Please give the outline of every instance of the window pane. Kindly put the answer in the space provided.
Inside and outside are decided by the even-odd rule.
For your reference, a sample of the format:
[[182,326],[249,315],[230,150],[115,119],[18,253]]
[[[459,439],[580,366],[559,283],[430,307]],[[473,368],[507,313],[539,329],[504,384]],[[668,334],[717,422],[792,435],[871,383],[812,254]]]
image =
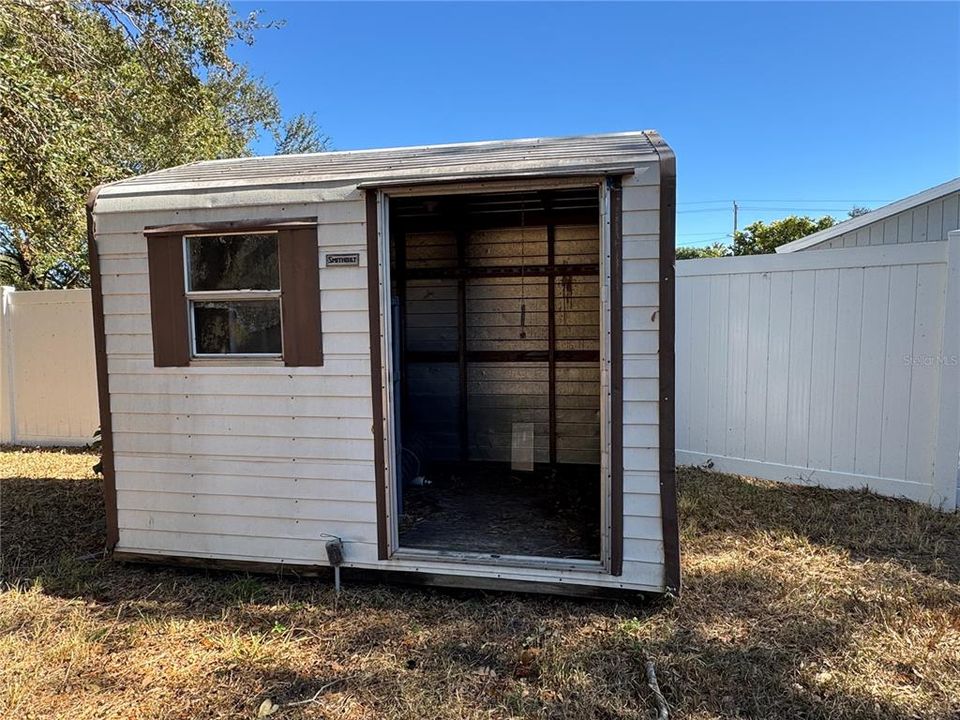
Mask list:
[[281,351],[280,303],[278,299],[269,300],[209,302],[193,302],[194,328],[197,354],[245,354],[262,353],[279,355]]
[[241,235],[188,237],[189,291],[240,290],[278,290],[280,286],[276,234],[251,234]]

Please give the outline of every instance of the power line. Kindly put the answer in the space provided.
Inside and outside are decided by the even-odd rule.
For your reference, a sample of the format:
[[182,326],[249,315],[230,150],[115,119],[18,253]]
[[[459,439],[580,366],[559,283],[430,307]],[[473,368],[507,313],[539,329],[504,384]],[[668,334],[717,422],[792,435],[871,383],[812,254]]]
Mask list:
[[729,235],[722,235],[724,236],[715,237],[705,240],[695,242],[683,243],[676,243],[675,247],[704,247],[714,243],[729,240]]
[[846,208],[828,207],[822,207],[804,206],[790,207],[782,206],[778,207],[766,206],[759,206],[739,205],[740,210],[747,210],[757,212],[833,212],[842,211]]
[[887,204],[891,201],[885,200],[879,200],[875,199],[871,200],[862,199],[856,200],[840,199],[842,200],[828,199],[793,199],[789,200],[781,199],[747,199],[742,202],[779,203],[795,204],[818,203],[824,203],[845,204],[854,203],[877,204]]
[[[880,205],[889,204],[890,200],[864,199],[798,199],[749,199],[743,200],[740,202],[759,203],[809,204],[827,203],[830,204],[849,204],[853,203],[874,204]],[[692,205],[723,204],[730,205],[731,199],[720,199],[716,200],[703,200],[678,202],[677,205]]]
[[[745,210],[757,212],[839,212],[846,211],[848,207],[799,206],[771,206],[743,205],[738,202],[737,205],[740,210]],[[711,213],[725,213],[730,212],[730,206],[725,207],[709,208],[702,208],[683,210],[678,210],[676,214]]]
[[729,212],[729,207],[720,207],[716,208],[705,208],[689,210],[678,210],[677,212],[678,214],[699,213],[706,213]]

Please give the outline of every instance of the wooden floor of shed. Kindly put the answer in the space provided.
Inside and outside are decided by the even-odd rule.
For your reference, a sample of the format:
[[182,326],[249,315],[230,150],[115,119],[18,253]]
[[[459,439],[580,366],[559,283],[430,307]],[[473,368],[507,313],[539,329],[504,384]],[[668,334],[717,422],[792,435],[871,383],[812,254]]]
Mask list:
[[538,465],[533,472],[516,472],[504,463],[468,462],[436,464],[427,467],[423,473],[429,485],[405,487],[400,522],[400,546],[409,548],[557,558],[598,560],[600,556],[600,486],[598,465]]

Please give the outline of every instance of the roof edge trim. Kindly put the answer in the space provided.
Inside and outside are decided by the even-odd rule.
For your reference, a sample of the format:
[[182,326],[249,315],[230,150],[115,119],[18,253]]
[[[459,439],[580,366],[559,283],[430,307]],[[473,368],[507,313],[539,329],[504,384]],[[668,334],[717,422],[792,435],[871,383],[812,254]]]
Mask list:
[[558,178],[572,178],[609,175],[626,175],[635,173],[636,164],[609,166],[581,166],[528,171],[476,173],[469,173],[438,176],[415,176],[376,180],[363,181],[357,184],[358,189],[370,189],[411,186],[438,185],[454,183],[464,183],[489,181]]

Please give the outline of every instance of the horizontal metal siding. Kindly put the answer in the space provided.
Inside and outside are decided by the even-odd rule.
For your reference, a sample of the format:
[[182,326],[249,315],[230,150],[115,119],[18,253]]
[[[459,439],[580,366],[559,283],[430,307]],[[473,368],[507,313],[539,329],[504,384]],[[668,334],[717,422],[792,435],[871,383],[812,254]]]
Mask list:
[[[200,365],[184,368],[154,368],[152,358],[146,253],[143,225],[186,221],[183,217],[106,214],[97,218],[97,239],[100,250],[117,476],[120,549],[145,552],[244,553],[268,545],[288,561],[320,561],[324,556],[322,532],[342,536],[354,557],[375,557],[376,534],[366,295],[363,204],[353,200],[248,209],[239,219],[317,216],[321,266],[328,251],[362,253],[361,267],[321,271],[321,300],[325,362],[322,368],[303,368]],[[238,219],[236,211],[190,214],[190,223]]]
[[[658,423],[659,419],[659,184],[658,165],[649,165],[645,171],[625,179],[623,185],[623,410],[624,558],[623,579],[628,580],[640,572],[637,560],[663,561],[663,547],[659,485]],[[657,580],[663,585],[662,565]]]

